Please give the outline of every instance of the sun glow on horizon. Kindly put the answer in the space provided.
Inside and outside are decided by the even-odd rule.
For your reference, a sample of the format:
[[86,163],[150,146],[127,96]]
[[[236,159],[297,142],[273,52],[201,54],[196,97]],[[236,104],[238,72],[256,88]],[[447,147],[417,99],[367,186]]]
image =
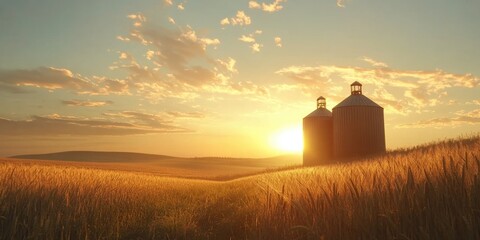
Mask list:
[[293,127],[285,128],[273,134],[271,138],[271,142],[274,148],[279,150],[283,152],[296,153],[301,153],[303,150],[303,134],[301,126],[295,126]]

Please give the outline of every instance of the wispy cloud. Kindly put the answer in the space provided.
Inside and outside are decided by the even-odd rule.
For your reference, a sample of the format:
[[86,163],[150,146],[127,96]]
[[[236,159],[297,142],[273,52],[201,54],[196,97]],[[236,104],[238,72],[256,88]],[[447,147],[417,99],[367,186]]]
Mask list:
[[470,111],[466,112],[462,110],[454,114],[456,116],[439,118],[434,118],[426,120],[422,120],[417,122],[405,124],[398,125],[397,127],[402,128],[425,128],[429,127],[438,128],[451,127],[468,124],[480,124],[480,109]]
[[135,125],[140,126],[144,126],[154,128],[164,128],[168,126],[177,128],[182,129],[173,123],[178,119],[183,118],[187,118],[191,119],[196,118],[204,118],[207,116],[204,112],[196,111],[185,112],[183,111],[171,111],[155,113],[150,113],[135,111],[122,111],[120,112],[111,112],[103,113],[103,117],[104,116],[108,118],[112,121],[120,121],[129,123]]
[[167,114],[173,117],[178,118],[204,118],[206,117],[205,113],[196,111],[197,112],[185,112],[173,111],[169,111],[171,112],[167,112]]
[[61,69],[50,67],[40,67],[32,70],[0,70],[0,90],[15,92],[23,92],[28,90],[22,90],[22,87],[28,87],[43,88],[51,90],[60,89],[65,89],[74,90],[80,93],[91,93],[96,91],[95,85],[90,81],[79,76],[75,76],[69,69]]
[[467,104],[480,105],[480,99],[474,99],[474,100],[467,102]]
[[336,3],[338,7],[344,8],[345,6],[345,0],[336,0]]
[[110,105],[114,103],[111,101],[98,101],[80,100],[75,99],[73,100],[66,100],[62,101],[62,104],[69,106],[73,106],[90,107],[100,107]]
[[371,66],[376,67],[385,67],[385,68],[389,66],[385,63],[378,61],[372,59],[368,57],[364,57],[360,60],[362,60],[370,64]]
[[35,69],[5,70],[0,70],[0,91],[4,91],[12,93],[26,93],[35,88],[43,88],[51,91],[63,89],[72,91],[78,94],[100,95],[117,94],[129,94],[128,84],[122,80],[111,79],[104,77],[93,77],[89,78],[76,74],[69,70],[50,67],[40,67]]
[[103,119],[95,119],[61,116],[57,114],[47,116],[34,116],[30,119],[26,120],[12,120],[0,118],[0,135],[21,136],[68,136],[66,135],[75,136],[104,135],[126,135],[139,134],[156,133],[179,132],[191,131],[174,125],[162,123],[155,124],[140,124],[114,121]]

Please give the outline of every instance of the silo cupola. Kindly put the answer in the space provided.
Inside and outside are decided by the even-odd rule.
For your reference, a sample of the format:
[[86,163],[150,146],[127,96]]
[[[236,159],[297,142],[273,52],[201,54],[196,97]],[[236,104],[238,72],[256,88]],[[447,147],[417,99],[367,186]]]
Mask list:
[[323,96],[319,96],[321,97],[317,98],[317,109],[321,108],[324,109],[326,108],[326,100]]
[[354,95],[361,95],[362,93],[362,84],[357,81],[356,81],[351,84],[351,94]]

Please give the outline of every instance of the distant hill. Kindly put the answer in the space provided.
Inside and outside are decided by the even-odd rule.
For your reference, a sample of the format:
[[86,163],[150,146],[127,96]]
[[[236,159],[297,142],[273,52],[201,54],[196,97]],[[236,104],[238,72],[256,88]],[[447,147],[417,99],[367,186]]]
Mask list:
[[49,165],[57,165],[77,167],[136,172],[165,176],[172,176],[198,178],[228,178],[239,175],[246,175],[258,173],[268,170],[287,167],[301,164],[302,159],[300,155],[285,155],[267,158],[235,158],[213,157],[186,158],[162,155],[126,152],[73,151],[62,152],[42,154],[20,155],[10,157],[9,159],[26,164]]
[[226,165],[234,165],[249,166],[253,165],[258,166],[284,166],[284,163],[288,163],[301,164],[301,156],[292,154],[266,158],[241,158],[219,157],[201,157],[187,158],[162,155],[140,153],[128,152],[114,152],[92,151],[64,151],[66,152],[61,152],[41,154],[35,154],[10,156],[10,158],[23,159],[48,160],[83,162],[94,162],[98,163],[102,162],[111,163],[160,162],[169,162],[173,160],[178,163],[183,162],[211,163]]
[[82,162],[137,162],[152,161],[156,161],[164,159],[177,159],[176,157],[161,155],[139,153],[127,152],[112,152],[90,151],[64,151],[66,152],[61,152],[42,154],[21,155],[11,156],[10,158],[28,159],[47,160],[75,161]]

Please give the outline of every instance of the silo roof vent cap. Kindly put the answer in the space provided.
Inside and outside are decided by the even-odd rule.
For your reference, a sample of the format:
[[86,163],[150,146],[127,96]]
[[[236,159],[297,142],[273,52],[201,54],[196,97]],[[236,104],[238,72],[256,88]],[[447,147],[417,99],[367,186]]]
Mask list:
[[357,81],[356,81],[351,84],[351,94],[354,95],[361,95],[362,93],[362,84]]
[[321,97],[317,98],[317,109],[321,108],[324,109],[326,108],[326,100],[323,96],[319,96]]

